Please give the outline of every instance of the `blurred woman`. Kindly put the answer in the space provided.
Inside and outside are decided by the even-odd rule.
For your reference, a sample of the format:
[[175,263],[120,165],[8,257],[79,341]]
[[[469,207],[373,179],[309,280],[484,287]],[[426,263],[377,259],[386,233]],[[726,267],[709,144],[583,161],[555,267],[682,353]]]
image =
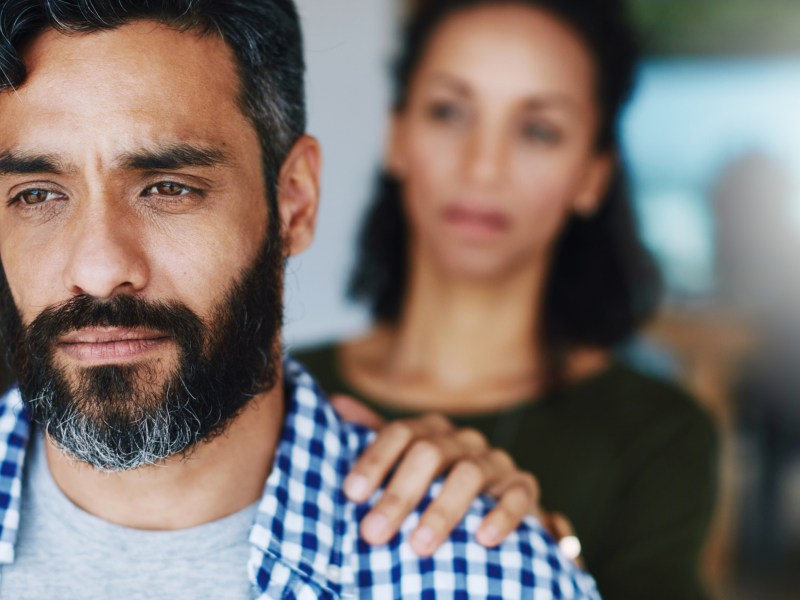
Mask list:
[[407,24],[396,70],[394,111],[383,173],[362,231],[359,255],[351,283],[352,297],[368,302],[377,323],[364,337],[297,353],[329,392],[354,395],[389,420],[438,411],[460,426],[477,429],[539,479],[543,507],[563,513],[572,521],[583,546],[583,557],[605,598],[689,599],[704,597],[697,568],[714,501],[716,436],[711,422],[693,400],[675,387],[632,371],[615,360],[611,349],[631,336],[655,309],[659,288],[655,267],[637,237],[618,149],[617,124],[633,82],[636,50],[619,1],[577,0],[431,0],[420,2]]

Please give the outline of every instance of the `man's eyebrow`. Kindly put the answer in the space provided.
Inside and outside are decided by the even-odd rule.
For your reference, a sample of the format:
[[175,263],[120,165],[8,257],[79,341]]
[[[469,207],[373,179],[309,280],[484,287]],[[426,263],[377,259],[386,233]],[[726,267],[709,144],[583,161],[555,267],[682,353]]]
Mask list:
[[189,144],[177,144],[169,146],[135,151],[123,154],[117,162],[123,169],[138,170],[174,170],[189,167],[212,167],[228,162],[228,157],[224,152],[216,148],[202,147]]
[[21,175],[42,173],[57,174],[62,174],[73,170],[68,167],[56,155],[40,154],[30,154],[8,151],[2,151],[0,154],[0,175]]

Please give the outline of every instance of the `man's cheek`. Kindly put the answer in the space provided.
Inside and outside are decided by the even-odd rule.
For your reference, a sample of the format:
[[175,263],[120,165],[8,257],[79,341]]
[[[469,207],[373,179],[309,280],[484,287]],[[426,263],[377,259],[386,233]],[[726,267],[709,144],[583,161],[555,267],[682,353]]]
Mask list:
[[9,289],[11,293],[11,297],[23,323],[28,325],[35,319],[39,312],[47,306],[47,302],[42,298],[36,300],[37,295],[31,287],[24,285],[14,285],[12,278],[9,282]]
[[21,269],[15,268],[7,272],[7,279],[12,298],[24,322],[29,323],[45,309],[69,298],[60,282],[60,277],[45,264],[38,264],[32,261],[19,260],[16,264],[21,265]]
[[[4,296],[10,296],[10,298],[24,322],[29,323],[35,315],[30,315],[31,310],[26,307],[27,297],[30,297],[29,290],[23,285],[15,285],[16,280],[12,274],[5,273],[5,279],[6,279],[3,292]],[[25,290],[24,294],[21,290]]]

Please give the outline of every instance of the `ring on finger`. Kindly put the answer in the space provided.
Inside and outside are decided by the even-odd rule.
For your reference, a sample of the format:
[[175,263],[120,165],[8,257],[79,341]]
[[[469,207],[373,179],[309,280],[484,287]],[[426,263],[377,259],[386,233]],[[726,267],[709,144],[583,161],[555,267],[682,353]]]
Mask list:
[[559,548],[566,557],[574,561],[581,555],[582,549],[580,540],[575,535],[569,535],[561,538],[558,542]]

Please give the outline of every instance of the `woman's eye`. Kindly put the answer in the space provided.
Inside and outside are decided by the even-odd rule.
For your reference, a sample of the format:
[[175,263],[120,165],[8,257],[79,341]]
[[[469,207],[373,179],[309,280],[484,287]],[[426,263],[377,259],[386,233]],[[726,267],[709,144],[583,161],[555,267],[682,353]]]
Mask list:
[[560,133],[552,126],[541,123],[529,123],[523,125],[521,129],[521,135],[524,139],[529,141],[550,144],[554,144],[561,140]]
[[431,118],[436,121],[443,122],[460,122],[466,118],[466,112],[455,104],[446,102],[439,102],[431,105],[428,112]]
[[11,199],[11,204],[15,204],[29,205],[29,206],[42,204],[46,202],[60,200],[66,198],[63,194],[49,190],[41,189],[28,189],[17,194]]
[[171,197],[183,196],[191,194],[194,190],[190,187],[173,182],[166,181],[164,182],[160,182],[152,186],[145,191],[144,195],[155,195]]

